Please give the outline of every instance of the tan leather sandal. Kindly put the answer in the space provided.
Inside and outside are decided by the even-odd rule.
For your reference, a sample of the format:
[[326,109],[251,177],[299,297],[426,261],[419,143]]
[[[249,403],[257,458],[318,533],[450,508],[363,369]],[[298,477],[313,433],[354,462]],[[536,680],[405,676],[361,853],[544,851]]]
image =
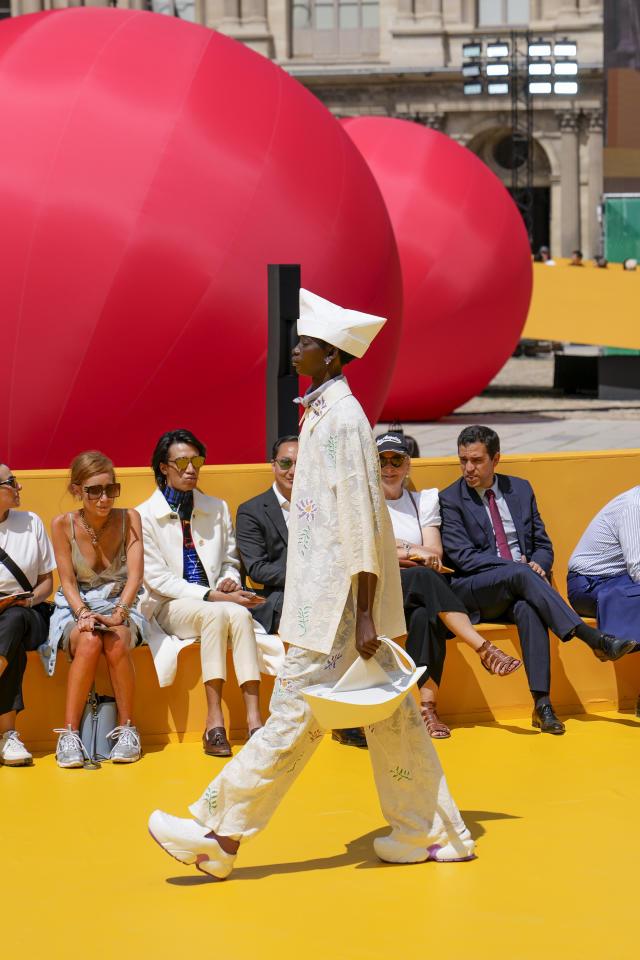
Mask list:
[[504,676],[511,674],[522,665],[521,661],[506,654],[486,639],[482,645],[477,651],[483,666],[487,671],[495,675]]
[[432,739],[440,739],[449,738],[451,735],[450,729],[442,722],[437,713],[435,704],[430,702],[420,704],[420,711],[428,733]]

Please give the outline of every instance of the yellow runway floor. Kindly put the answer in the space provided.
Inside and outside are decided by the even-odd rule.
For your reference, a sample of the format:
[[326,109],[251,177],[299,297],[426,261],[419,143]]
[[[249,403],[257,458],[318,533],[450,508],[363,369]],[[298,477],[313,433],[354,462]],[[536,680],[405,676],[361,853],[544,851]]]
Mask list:
[[569,718],[565,737],[542,736],[523,722],[455,728],[452,739],[437,745],[452,791],[477,842],[478,860],[469,863],[396,866],[379,863],[372,852],[371,839],[386,831],[377,803],[366,752],[339,745],[326,737],[265,832],[243,847],[231,879],[219,884],[169,858],[146,834],[146,819],[155,806],[180,815],[224,762],[203,756],[199,742],[152,747],[140,763],[128,767],[104,765],[100,771],[59,770],[52,755],[37,758],[33,768],[0,768],[0,830],[1,948],[3,957],[90,958],[213,960],[370,960],[411,957],[421,960],[497,960],[624,960],[638,956],[637,872],[640,861],[640,772],[640,722],[628,714],[604,714]]

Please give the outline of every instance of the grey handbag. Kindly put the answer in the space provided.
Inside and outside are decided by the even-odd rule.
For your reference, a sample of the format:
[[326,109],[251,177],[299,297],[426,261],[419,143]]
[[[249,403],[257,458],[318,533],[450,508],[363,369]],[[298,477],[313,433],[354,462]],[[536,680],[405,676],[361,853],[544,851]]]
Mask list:
[[117,726],[117,710],[115,698],[97,695],[94,687],[92,687],[81,718],[80,727],[80,737],[89,760],[84,766],[98,768],[101,761],[108,760],[112,746],[106,735]]

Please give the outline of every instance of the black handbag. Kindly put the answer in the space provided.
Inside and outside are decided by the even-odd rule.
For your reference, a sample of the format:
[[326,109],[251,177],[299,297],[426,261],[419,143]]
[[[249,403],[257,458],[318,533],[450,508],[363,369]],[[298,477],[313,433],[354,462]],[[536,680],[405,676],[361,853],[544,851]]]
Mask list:
[[[0,560],[24,590],[26,592],[32,593],[34,588],[30,583],[23,571],[7,553],[4,549],[0,547]],[[31,608],[39,613],[43,616],[48,626],[55,604],[51,601],[44,601]]]

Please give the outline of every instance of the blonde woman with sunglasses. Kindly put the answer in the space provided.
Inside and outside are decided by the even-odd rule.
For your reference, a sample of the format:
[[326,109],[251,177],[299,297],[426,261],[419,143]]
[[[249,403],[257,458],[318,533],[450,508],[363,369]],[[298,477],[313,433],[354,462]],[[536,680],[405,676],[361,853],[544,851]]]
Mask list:
[[61,584],[55,596],[55,610],[51,620],[49,637],[52,665],[59,644],[71,661],[67,688],[64,727],[60,729],[56,755],[58,765],[65,768],[83,766],[84,757],[79,731],[80,718],[94,680],[100,656],[104,653],[114,691],[118,713],[110,759],[115,762],[127,763],[139,760],[141,752],[139,735],[134,723],[135,674],[130,652],[148,634],[148,623],[136,609],[143,576],[143,548],[140,516],[135,510],[114,508],[120,493],[112,461],[97,450],[78,455],[72,463],[69,490],[82,504],[77,510],[56,516],[52,522],[52,538]]

